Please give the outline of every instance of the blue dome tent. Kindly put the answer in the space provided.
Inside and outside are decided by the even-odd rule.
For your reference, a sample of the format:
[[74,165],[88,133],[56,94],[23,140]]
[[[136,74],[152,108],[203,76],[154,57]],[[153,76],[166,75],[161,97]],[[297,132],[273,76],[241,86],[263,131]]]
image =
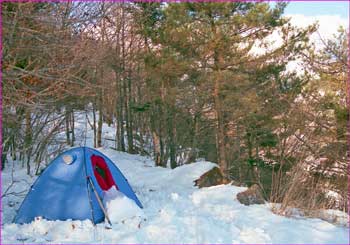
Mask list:
[[15,223],[28,223],[32,221],[37,217],[41,217],[48,220],[82,220],[89,219],[95,224],[104,221],[105,216],[103,208],[100,202],[103,197],[104,190],[108,190],[111,186],[115,186],[118,190],[134,201],[142,209],[142,205],[127,181],[127,180],[113,162],[100,152],[94,149],[86,147],[77,147],[69,150],[61,154],[53,160],[35,182],[22,203],[15,218]]

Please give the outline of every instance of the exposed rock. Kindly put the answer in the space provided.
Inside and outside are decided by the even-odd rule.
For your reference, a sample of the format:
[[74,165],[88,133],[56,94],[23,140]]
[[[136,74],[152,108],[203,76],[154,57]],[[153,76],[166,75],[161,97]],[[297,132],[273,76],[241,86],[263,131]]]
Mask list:
[[200,176],[201,177],[193,182],[195,182],[195,186],[197,186],[200,188],[204,187],[208,187],[222,184],[226,184],[227,182],[218,167],[217,167],[212,168],[212,169]]
[[237,194],[237,198],[239,202],[245,205],[260,204],[264,204],[265,202],[264,198],[261,192],[261,188],[256,184],[254,184],[247,190],[243,192],[241,192]]

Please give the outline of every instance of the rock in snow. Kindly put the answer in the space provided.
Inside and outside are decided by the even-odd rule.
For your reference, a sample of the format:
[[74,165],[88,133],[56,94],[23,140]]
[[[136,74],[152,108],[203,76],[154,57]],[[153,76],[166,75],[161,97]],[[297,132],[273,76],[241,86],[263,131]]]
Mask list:
[[217,167],[213,167],[213,168],[202,175],[201,174],[200,178],[194,181],[195,182],[195,186],[197,186],[200,188],[204,187],[208,187],[218,185],[224,184],[225,182],[224,176],[222,174],[219,168]]
[[237,200],[241,203],[245,205],[260,204],[264,204],[265,202],[265,201],[261,192],[261,188],[256,184],[254,184],[247,190],[243,192],[238,193],[237,196]]

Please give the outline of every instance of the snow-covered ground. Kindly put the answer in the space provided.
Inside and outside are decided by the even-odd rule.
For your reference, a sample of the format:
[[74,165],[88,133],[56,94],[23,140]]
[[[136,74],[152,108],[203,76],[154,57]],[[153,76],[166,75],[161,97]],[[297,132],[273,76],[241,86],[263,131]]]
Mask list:
[[[199,189],[192,182],[205,172],[212,168],[216,164],[203,161],[179,167],[173,170],[154,166],[154,162],[149,158],[138,155],[132,155],[110,149],[106,140],[104,148],[98,149],[108,156],[117,165],[127,178],[145,208],[141,210],[135,210],[135,206],[127,206],[130,200],[120,199],[106,204],[113,224],[111,229],[107,229],[106,224],[99,224],[95,226],[89,220],[81,221],[58,221],[36,220],[29,224],[21,225],[13,224],[12,221],[21,202],[30,186],[36,178],[26,175],[25,170],[16,168],[13,176],[14,184],[6,193],[18,193],[14,195],[6,195],[2,200],[2,206],[1,243],[19,244],[38,243],[86,243],[90,244],[97,243],[101,244],[112,243],[210,243],[288,243],[349,244],[348,228],[334,225],[320,219],[290,218],[279,216],[271,212],[270,204],[262,205],[244,206],[237,201],[236,194],[247,188],[228,185],[222,185]],[[2,174],[2,194],[7,190],[12,181],[10,165]],[[103,124],[104,137],[113,138],[116,130]],[[86,130],[86,146],[92,146],[92,130]],[[77,120],[76,127],[82,130],[87,126]]]
[[[177,168],[173,170],[155,167],[152,160],[138,155],[132,155],[108,149],[99,149],[115,162],[128,179],[144,206],[143,210],[136,216],[121,220],[114,219],[112,229],[106,229],[106,224],[99,224],[95,226],[89,221],[54,221],[38,220],[26,225],[19,225],[9,223],[15,214],[15,207],[14,202],[19,201],[13,197],[3,198],[3,209],[2,243],[332,243],[349,243],[348,229],[344,227],[339,227],[318,219],[296,219],[279,216],[272,213],[268,205],[262,205],[244,206],[237,201],[236,194],[246,188],[224,185],[200,189],[193,186],[193,181],[215,164],[207,162],[199,162]],[[22,171],[15,175],[16,180],[24,179],[25,181],[18,182],[18,191],[29,186],[27,182],[34,181]],[[11,179],[10,172],[3,172],[3,191]]]

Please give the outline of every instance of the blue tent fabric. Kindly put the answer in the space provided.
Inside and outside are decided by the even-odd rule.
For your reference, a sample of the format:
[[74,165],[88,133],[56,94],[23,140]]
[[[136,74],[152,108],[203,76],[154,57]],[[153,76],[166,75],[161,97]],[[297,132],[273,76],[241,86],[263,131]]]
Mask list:
[[[55,158],[38,178],[32,186],[24,200],[15,218],[15,223],[29,223],[39,216],[48,220],[84,220],[88,219],[96,224],[102,222],[105,218],[102,210],[98,203],[97,198],[87,178],[90,177],[98,194],[101,199],[103,198],[103,191],[99,185],[94,175],[91,160],[91,155],[97,155],[103,157],[106,162],[114,180],[121,192],[134,201],[142,209],[142,205],[126,179],[122,173],[112,161],[100,152],[94,149],[86,147],[79,147],[68,150]],[[71,156],[74,161],[70,164],[66,164],[62,158],[67,155]]]

